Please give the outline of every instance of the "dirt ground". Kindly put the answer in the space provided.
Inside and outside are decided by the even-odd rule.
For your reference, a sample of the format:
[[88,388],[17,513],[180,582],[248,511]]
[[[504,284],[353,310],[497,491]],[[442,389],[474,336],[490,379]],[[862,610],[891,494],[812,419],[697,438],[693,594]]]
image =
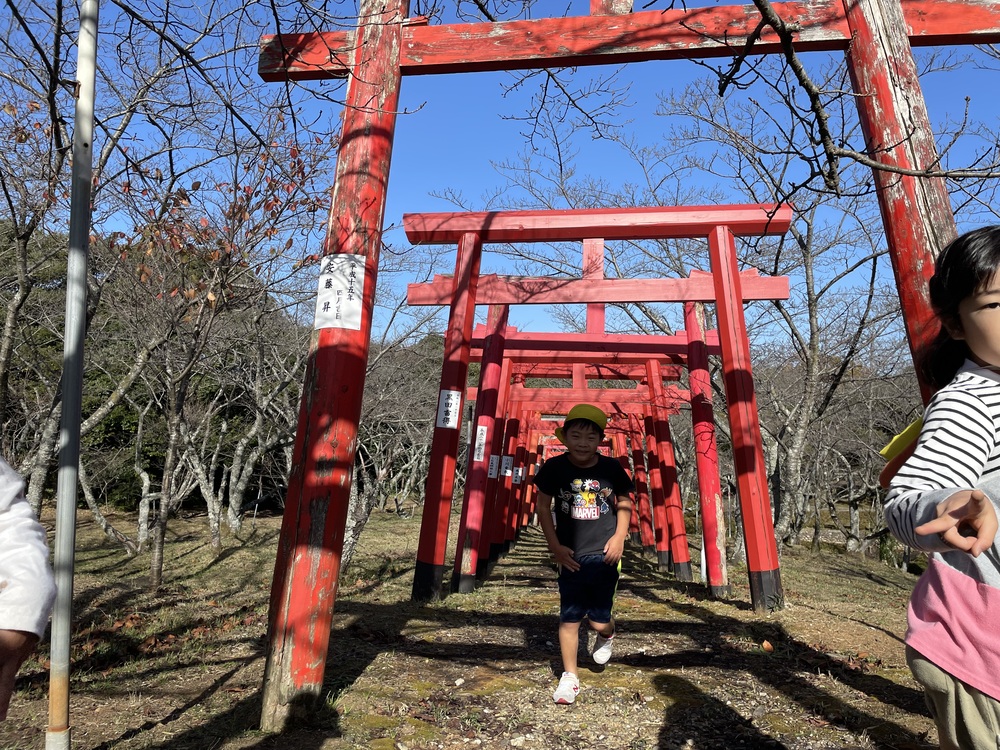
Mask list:
[[[477,591],[424,606],[409,602],[420,519],[378,515],[371,520],[354,563],[342,576],[321,703],[275,735],[258,730],[268,590],[280,518],[257,519],[216,558],[203,540],[203,518],[173,522],[164,589],[154,595],[144,590],[146,559],[127,560],[81,516],[72,675],[73,748],[83,750],[184,749],[273,750],[512,748],[674,749],[785,748],[798,750],[936,747],[934,731],[903,657],[904,607],[915,577],[877,562],[834,551],[784,550],[780,570],[787,606],[764,616],[751,609],[745,568],[730,566],[731,598],[712,600],[702,584],[677,582],[634,547],[628,550],[616,608],[620,629],[611,663],[600,668],[581,652],[581,692],[574,706],[555,706],[551,699],[559,667],[556,627],[558,595],[540,531],[528,529]],[[42,750],[47,720],[47,668],[44,651],[24,668],[8,721],[0,725],[0,750]]]

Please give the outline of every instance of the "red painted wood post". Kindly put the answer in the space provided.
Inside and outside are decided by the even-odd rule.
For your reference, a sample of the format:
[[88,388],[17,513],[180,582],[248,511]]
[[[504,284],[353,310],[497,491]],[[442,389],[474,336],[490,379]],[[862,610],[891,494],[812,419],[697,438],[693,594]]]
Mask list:
[[645,462],[644,439],[644,430],[639,420],[633,415],[629,415],[630,439],[636,499],[635,506],[637,511],[639,527],[639,539],[643,552],[652,552],[655,548],[655,540],[653,528],[652,505],[647,478],[647,470]]
[[505,342],[505,335],[509,306],[495,305],[489,307],[487,323],[488,330],[484,345],[473,425],[474,437],[472,454],[469,461],[461,515],[452,585],[453,590],[465,593],[474,591],[480,538],[483,530],[485,499],[490,460],[494,454],[491,447],[494,440],[495,424]]
[[[907,26],[899,0],[858,0],[844,4],[853,39],[846,56],[869,156],[888,167],[920,170],[940,167],[934,137],[907,34]],[[916,362],[939,329],[929,302],[928,280],[933,273],[933,260],[942,248],[958,235],[944,178],[913,177],[876,169],[874,173],[876,189],[911,352]],[[931,395],[924,385],[925,400]]]
[[690,555],[676,466],[676,461],[670,434],[667,409],[667,401],[663,386],[662,371],[658,360],[647,360],[647,381],[649,385],[652,406],[653,428],[665,501],[670,553],[669,566],[678,580],[693,581],[690,560]]
[[[522,504],[523,512],[521,525],[524,529],[534,524],[535,506],[535,501],[533,481],[537,467],[541,450],[539,430],[531,429],[528,435],[526,447],[525,472],[522,482],[522,491],[523,495]],[[540,415],[536,412],[536,417]]]
[[[604,279],[604,239],[593,238],[583,240],[582,251],[582,279],[590,281]],[[588,303],[586,307],[586,333],[604,334],[606,329],[606,305],[602,303]]]
[[478,234],[468,233],[458,242],[451,307],[444,345],[444,357],[440,381],[438,406],[425,489],[425,497],[411,597],[414,602],[436,601],[442,598],[448,536],[467,376],[476,301],[476,293],[481,253],[481,242]]
[[513,479],[516,466],[516,453],[518,437],[522,428],[522,416],[520,408],[514,403],[508,408],[509,418],[505,425],[505,430],[500,474],[498,478],[497,493],[497,507],[500,511],[491,553],[491,559],[499,559],[509,551],[513,542],[518,515],[515,502]]
[[662,571],[671,571],[670,537],[665,495],[662,478],[662,469],[660,465],[652,406],[643,417],[646,449],[646,460],[649,467],[648,480],[652,502],[653,514],[654,546],[658,569]]
[[708,235],[711,264],[716,291],[716,310],[723,367],[723,372],[738,491],[745,537],[752,605],[755,611],[762,612],[784,607],[784,600],[763,451],[760,439],[761,434],[754,389],[734,236],[726,227],[719,227]]
[[702,526],[702,539],[706,581],[713,596],[720,598],[731,596],[732,592],[728,577],[726,554],[726,530],[719,472],[719,464],[712,404],[712,394],[708,364],[707,348],[705,344],[704,303],[684,303],[685,327],[689,342],[688,363],[694,450],[698,481]]
[[689,548],[683,510],[683,501],[681,497],[676,460],[670,428],[665,411],[661,409],[662,418],[654,420],[654,431],[657,437],[660,471],[665,493],[670,537],[670,554],[673,573],[678,580],[688,582],[693,580]]
[[[619,461],[622,466],[635,481],[633,469],[628,454],[628,439],[624,428],[618,427],[609,435],[612,453]],[[629,538],[635,545],[641,545],[640,525],[638,511],[638,501],[633,501],[629,527]]]
[[502,362],[496,409],[496,422],[491,449],[491,456],[484,496],[484,515],[478,550],[478,563],[475,574],[477,582],[486,579],[499,556],[496,546],[498,538],[498,528],[501,539],[503,511],[499,506],[498,491],[501,481],[504,448],[506,440],[511,372],[511,362],[505,358]]
[[535,474],[538,470],[545,447],[542,442],[542,431],[537,429],[531,431],[531,435],[528,439],[528,475],[524,487],[525,496],[524,503],[525,509],[524,526],[531,526],[538,522],[538,512],[535,494]]
[[514,473],[512,479],[512,528],[510,534],[510,545],[515,545],[522,529],[526,524],[525,493],[525,481],[527,477],[527,464],[528,448],[527,443],[530,433],[529,426],[535,415],[522,405],[517,405],[521,416],[520,429],[516,438],[516,445],[514,453]]
[[343,129],[321,268],[314,336],[304,379],[297,432],[270,597],[268,638],[260,726],[267,732],[281,731],[298,713],[308,712],[321,697],[350,494],[368,352],[386,196],[401,77],[399,62],[402,22],[408,13],[408,1],[362,0],[359,18],[366,19],[355,32],[353,71],[347,90]]

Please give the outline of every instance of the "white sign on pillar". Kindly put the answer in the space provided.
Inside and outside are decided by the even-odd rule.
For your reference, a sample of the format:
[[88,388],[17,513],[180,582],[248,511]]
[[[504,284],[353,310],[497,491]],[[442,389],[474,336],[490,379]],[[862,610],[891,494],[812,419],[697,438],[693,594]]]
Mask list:
[[461,401],[462,395],[461,391],[455,390],[442,390],[439,395],[439,399],[436,426],[440,428],[455,429],[459,428],[461,413]]
[[485,454],[485,447],[488,429],[487,425],[478,425],[476,432],[476,437],[474,453],[474,461],[479,462],[483,461]]
[[498,474],[499,464],[499,457],[495,455],[491,455],[489,461],[488,474],[488,478],[497,478]]
[[505,455],[502,459],[501,470],[503,476],[508,477],[512,476],[513,468],[513,457],[509,455]]
[[365,256],[358,254],[337,253],[322,257],[313,329],[338,328],[354,330],[361,330],[365,271]]

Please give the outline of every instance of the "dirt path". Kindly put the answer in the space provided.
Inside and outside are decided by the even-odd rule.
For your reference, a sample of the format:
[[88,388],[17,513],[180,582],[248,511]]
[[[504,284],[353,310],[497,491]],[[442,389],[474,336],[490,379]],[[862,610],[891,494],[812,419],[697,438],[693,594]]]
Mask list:
[[[902,656],[905,603],[915,578],[876,562],[831,553],[786,552],[781,565],[787,608],[763,617],[750,609],[744,569],[730,569],[734,597],[725,601],[710,600],[701,585],[679,583],[655,569],[651,559],[629,550],[616,607],[621,628],[611,663],[601,668],[581,653],[581,693],[574,706],[556,706],[550,701],[558,667],[556,632],[557,592],[540,533],[529,529],[478,591],[421,607],[409,601],[418,519],[379,519],[340,588],[327,672],[326,699],[318,711],[305,712],[278,737],[254,730],[260,707],[267,587],[274,528],[255,543],[232,549],[225,562],[213,561],[195,541],[188,550],[178,540],[170,547],[189,572],[174,579],[171,590],[152,598],[140,593],[122,565],[96,547],[81,554],[93,580],[81,578],[81,636],[75,640],[74,697],[75,749],[104,750],[213,748],[275,750],[513,748],[671,749],[676,748],[910,748],[933,748],[932,728]],[[39,669],[24,680],[9,722],[0,726],[0,750],[42,750],[45,706],[44,675]],[[123,624],[130,613],[136,617],[134,628]]]

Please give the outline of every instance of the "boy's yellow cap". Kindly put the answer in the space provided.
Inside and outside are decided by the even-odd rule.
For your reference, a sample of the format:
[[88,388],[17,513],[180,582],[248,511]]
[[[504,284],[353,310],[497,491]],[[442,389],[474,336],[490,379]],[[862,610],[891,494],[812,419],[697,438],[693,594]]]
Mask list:
[[[606,414],[602,410],[595,406],[588,404],[578,404],[571,408],[564,420],[564,424],[573,420],[580,419],[584,419],[593,423],[603,432],[606,428],[608,419]],[[557,439],[565,445],[563,427],[557,427],[554,432]]]

